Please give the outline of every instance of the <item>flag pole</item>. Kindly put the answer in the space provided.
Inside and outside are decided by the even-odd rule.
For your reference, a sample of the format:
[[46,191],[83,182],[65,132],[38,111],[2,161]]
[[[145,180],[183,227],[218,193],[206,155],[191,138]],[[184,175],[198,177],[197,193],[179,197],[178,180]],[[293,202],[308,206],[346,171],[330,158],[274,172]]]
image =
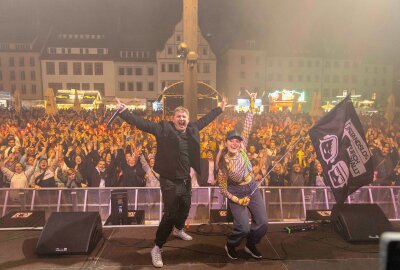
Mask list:
[[283,158],[287,156],[287,155],[300,141],[304,139],[305,135],[301,135],[297,140],[289,149],[276,163],[274,159],[274,165],[272,167],[262,179],[258,181],[256,188],[251,192],[250,196],[252,196],[254,193],[258,188],[261,184],[267,177],[272,171],[275,168],[276,164],[280,162]]

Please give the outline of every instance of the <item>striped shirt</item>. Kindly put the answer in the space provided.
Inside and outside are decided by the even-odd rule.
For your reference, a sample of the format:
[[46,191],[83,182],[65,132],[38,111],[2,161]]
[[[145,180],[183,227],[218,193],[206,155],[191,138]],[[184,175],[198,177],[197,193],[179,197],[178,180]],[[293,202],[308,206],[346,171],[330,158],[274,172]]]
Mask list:
[[251,111],[246,114],[246,118],[244,128],[241,135],[243,139],[239,152],[234,158],[230,157],[228,153],[224,157],[227,165],[227,175],[221,170],[218,171],[217,179],[221,189],[221,193],[229,197],[232,195],[227,191],[228,179],[236,184],[239,184],[247,182],[252,171],[252,165],[246,153],[246,149],[251,128],[254,115]]

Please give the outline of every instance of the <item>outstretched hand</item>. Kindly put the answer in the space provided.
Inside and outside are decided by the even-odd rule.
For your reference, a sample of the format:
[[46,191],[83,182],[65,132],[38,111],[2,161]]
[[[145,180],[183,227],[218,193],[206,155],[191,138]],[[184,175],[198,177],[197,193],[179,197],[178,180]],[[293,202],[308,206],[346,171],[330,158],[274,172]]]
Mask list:
[[222,111],[226,110],[225,109],[225,107],[227,103],[227,99],[224,95],[224,97],[222,97],[221,106]]
[[117,103],[116,108],[119,112],[120,113],[127,109],[126,105],[123,103],[122,104],[118,98],[116,98]]

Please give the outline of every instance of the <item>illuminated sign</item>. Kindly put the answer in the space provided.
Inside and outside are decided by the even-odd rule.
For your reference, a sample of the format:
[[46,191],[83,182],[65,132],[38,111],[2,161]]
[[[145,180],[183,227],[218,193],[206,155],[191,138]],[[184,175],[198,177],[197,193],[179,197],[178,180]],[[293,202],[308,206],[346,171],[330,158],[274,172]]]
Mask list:
[[268,94],[268,97],[273,100],[272,101],[276,102],[283,101],[290,101],[305,102],[305,95],[304,91],[300,92],[295,90],[288,90],[284,89],[282,90],[277,90],[273,92]]

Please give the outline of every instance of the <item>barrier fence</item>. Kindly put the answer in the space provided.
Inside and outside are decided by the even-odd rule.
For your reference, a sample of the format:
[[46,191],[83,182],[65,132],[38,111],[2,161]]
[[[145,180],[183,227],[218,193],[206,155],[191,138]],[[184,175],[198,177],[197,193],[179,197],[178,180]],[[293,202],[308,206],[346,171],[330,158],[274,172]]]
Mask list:
[[[128,210],[144,210],[145,225],[151,225],[158,224],[162,215],[162,196],[159,188],[81,188],[77,189],[55,188],[44,188],[39,190],[31,189],[0,189],[0,209],[2,216],[13,210],[20,211],[45,211],[47,217],[53,212],[84,211],[99,211],[103,224],[111,213],[111,190],[128,190]],[[319,209],[329,210],[336,203],[330,188],[318,187],[260,187],[267,210],[266,214],[270,223],[301,222],[306,220],[306,210]],[[399,197],[400,187],[383,187],[367,186],[358,190],[348,197],[346,203],[352,204],[363,203],[375,203],[379,205],[389,220],[399,220]],[[187,220],[187,224],[202,224],[210,222],[210,209],[226,209],[226,199],[219,193],[219,188],[211,187],[197,187],[192,189],[192,206]]]

